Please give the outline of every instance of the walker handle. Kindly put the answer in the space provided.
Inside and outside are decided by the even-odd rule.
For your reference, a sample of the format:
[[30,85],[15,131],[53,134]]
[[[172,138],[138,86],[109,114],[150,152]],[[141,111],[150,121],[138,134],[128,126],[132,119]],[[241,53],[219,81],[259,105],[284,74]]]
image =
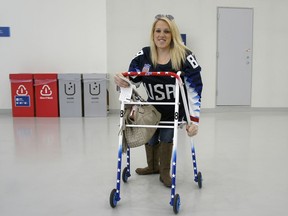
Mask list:
[[[127,76],[166,76],[166,77],[168,76],[173,77],[179,80],[181,80],[180,78],[179,71],[178,73],[172,72],[122,72],[122,75],[126,77]],[[182,76],[182,71],[181,74]]]

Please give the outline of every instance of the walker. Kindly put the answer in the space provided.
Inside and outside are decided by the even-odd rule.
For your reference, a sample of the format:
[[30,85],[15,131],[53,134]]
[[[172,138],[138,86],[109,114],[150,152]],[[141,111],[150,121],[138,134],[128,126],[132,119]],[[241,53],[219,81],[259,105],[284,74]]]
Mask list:
[[[132,104],[141,104],[164,105],[175,105],[174,121],[170,122],[160,122],[161,125],[152,126],[150,125],[130,125],[126,124],[125,127],[146,127],[169,128],[174,128],[174,138],[172,154],[172,184],[171,189],[170,204],[173,208],[174,213],[177,214],[180,209],[180,195],[176,193],[176,167],[177,151],[178,133],[178,129],[181,125],[186,124],[191,122],[187,104],[186,95],[183,86],[184,84],[180,76],[181,72],[176,73],[172,72],[126,72],[122,73],[125,77],[130,76],[169,76],[175,78],[176,87],[175,88],[175,102],[141,102],[123,101],[121,102],[120,119],[120,128],[125,125],[124,119],[125,105]],[[110,207],[115,208],[120,200],[120,187],[121,177],[122,155],[122,144],[123,136],[121,132],[119,135],[118,156],[117,169],[117,173],[116,188],[113,189],[110,194]],[[194,172],[194,180],[198,185],[201,190],[202,186],[202,181],[203,181],[201,172],[198,172],[197,169],[196,156],[194,143],[191,137],[191,149]],[[125,167],[122,172],[122,180],[125,184],[131,175],[130,170],[130,149],[128,145],[127,154],[127,162]],[[179,122],[178,118],[179,108],[179,92],[181,92],[184,107],[187,118],[187,122]],[[172,123],[173,125],[169,125],[166,123]]]

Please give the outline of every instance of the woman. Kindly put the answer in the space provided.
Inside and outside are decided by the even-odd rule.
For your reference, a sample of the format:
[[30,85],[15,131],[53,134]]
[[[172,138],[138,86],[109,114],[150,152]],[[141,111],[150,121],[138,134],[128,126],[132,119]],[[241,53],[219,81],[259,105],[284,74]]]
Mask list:
[[[150,42],[150,47],[144,47],[131,62],[129,67],[129,71],[155,72],[160,71],[164,71],[175,72],[180,71],[184,72],[184,80],[188,103],[190,117],[192,124],[186,126],[186,131],[189,136],[197,135],[201,101],[202,82],[200,73],[201,69],[192,53],[182,42],[181,36],[173,16],[169,15],[157,15],[151,29]],[[135,172],[141,175],[160,173],[160,180],[166,187],[171,187],[172,181],[170,174],[171,157],[173,146],[173,138],[174,128],[158,128],[151,140],[145,145],[146,155],[148,166],[144,168],[137,168]],[[147,92],[149,102],[168,102],[175,101],[174,93],[175,85],[175,79],[170,77],[142,76],[137,77],[130,77],[130,81],[137,86],[142,82]],[[162,114],[161,121],[174,121],[174,105],[155,105],[156,109]],[[130,85],[121,78],[122,74],[117,74],[114,79],[116,84],[121,87],[127,87]],[[180,98],[179,116],[181,120],[185,117],[185,113],[181,97]],[[160,158],[160,167],[159,165]]]

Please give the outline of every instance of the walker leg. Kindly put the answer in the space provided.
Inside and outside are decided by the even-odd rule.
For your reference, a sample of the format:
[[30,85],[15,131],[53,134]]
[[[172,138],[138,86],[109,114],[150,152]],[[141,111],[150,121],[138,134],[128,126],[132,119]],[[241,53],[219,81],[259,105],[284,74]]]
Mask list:
[[123,182],[124,182],[126,183],[128,179],[131,175],[130,170],[130,147],[128,147],[127,150],[127,165],[123,170],[122,174],[122,178]]
[[198,172],[197,169],[196,154],[194,145],[192,143],[191,153],[192,151],[193,170],[194,168],[194,181],[198,183],[199,188],[202,188],[202,181],[203,181],[201,172]]
[[127,171],[129,175],[129,178],[131,176],[130,169],[130,147],[128,147],[127,152]]
[[121,174],[122,158],[122,148],[120,149],[119,147],[118,153],[118,157],[117,172],[116,188],[117,191],[116,192],[118,196],[117,195],[118,200],[117,201],[121,200],[120,199],[120,189],[121,185],[120,184]]
[[171,194],[171,198],[170,205],[173,206],[174,202],[176,187],[176,167],[177,155],[177,151],[174,145],[172,155],[172,179]]
[[193,164],[194,174],[194,181],[197,182],[197,167],[196,156],[194,144],[191,149],[192,157]]
[[118,153],[117,171],[117,172],[116,189],[113,189],[110,194],[110,206],[113,208],[115,208],[117,204],[118,201],[120,201],[120,192],[121,172],[122,156],[122,144],[119,144]]
[[176,167],[177,155],[177,151],[174,145],[172,156],[172,180],[171,193],[171,197],[170,204],[173,208],[174,213],[177,215],[180,209],[180,196],[179,194],[175,194],[176,190]]

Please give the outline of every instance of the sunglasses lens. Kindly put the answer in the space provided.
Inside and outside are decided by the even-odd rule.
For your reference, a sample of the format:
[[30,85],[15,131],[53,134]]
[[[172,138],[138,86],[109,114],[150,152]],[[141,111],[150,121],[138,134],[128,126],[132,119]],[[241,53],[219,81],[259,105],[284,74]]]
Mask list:
[[167,18],[171,20],[173,20],[175,18],[171,15],[166,15]]
[[155,16],[155,19],[159,19],[163,16],[160,14],[159,14]]
[[155,16],[155,19],[159,19],[163,17],[167,17],[169,20],[173,20],[175,18],[171,15],[169,15],[159,14]]

